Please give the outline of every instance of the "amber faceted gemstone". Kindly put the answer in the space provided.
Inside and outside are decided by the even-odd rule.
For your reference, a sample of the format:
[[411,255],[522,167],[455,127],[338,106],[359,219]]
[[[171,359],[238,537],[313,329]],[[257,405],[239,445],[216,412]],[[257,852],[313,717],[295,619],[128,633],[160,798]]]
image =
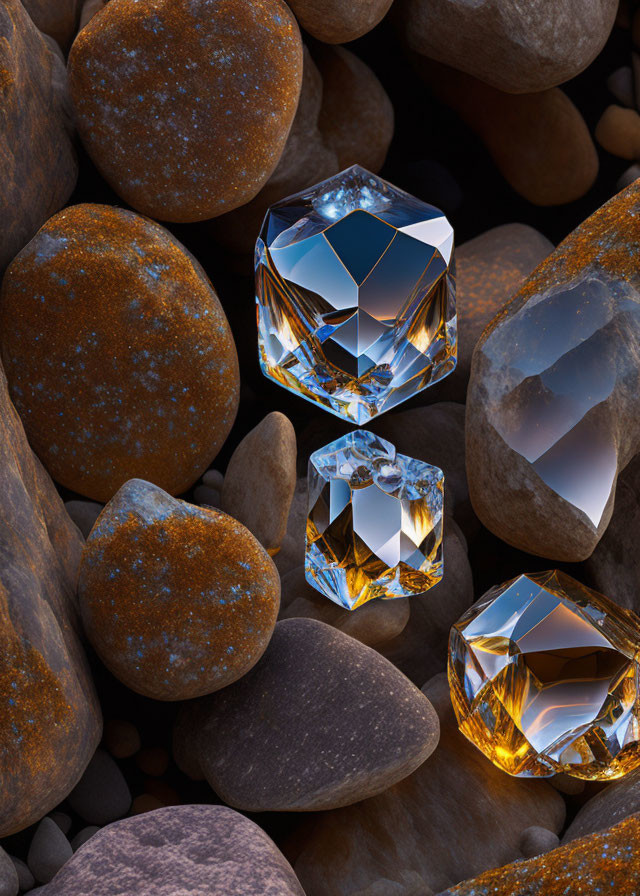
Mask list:
[[562,772],[582,779],[603,780],[620,777],[640,764],[639,679],[640,621],[633,615],[560,571],[553,571],[532,575],[523,575],[486,593],[452,628],[449,646],[449,678],[452,701],[462,733],[499,767],[517,777],[547,776]]

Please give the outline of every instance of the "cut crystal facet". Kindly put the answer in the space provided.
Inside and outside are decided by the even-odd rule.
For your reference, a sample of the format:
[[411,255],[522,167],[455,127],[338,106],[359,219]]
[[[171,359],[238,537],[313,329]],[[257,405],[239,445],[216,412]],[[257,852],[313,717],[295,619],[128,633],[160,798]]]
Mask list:
[[335,602],[351,610],[374,598],[395,598],[423,592],[439,581],[443,573],[442,544],[442,522],[444,477],[441,470],[418,460],[397,454],[393,445],[366,431],[357,430],[311,454],[308,471],[309,505],[305,569],[308,582]]
[[562,772],[580,778],[596,780],[617,778],[640,765],[640,717],[639,677],[640,619],[560,571],[552,571],[533,575],[523,575],[486,593],[451,629],[448,670],[452,701],[462,733],[499,767],[514,776],[547,776]]
[[332,178],[270,207],[256,245],[255,267],[260,360],[263,373],[280,384],[355,424],[362,424],[408,398],[453,371],[456,361],[456,331],[453,229],[443,213],[356,165]]

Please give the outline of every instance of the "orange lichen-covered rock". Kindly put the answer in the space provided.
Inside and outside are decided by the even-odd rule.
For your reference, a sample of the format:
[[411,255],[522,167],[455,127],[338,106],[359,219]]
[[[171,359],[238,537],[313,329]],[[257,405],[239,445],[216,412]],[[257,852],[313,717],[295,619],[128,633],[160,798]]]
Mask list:
[[634,815],[603,832],[590,835],[531,860],[496,869],[444,891],[440,896],[565,896],[569,894],[581,894],[609,893],[618,896],[636,896],[640,883],[640,857],[636,846],[640,835],[640,815]]
[[281,156],[296,109],[302,77],[302,44],[296,20],[282,0],[124,0],[113,0],[79,33],[69,57],[70,86],[79,134],[94,162],[111,186],[137,210],[163,220],[187,222],[208,219],[250,201],[266,182]]
[[64,63],[58,53],[54,52],[35,26],[19,0],[3,0],[0,6],[0,167],[3,182],[0,191],[0,273],[49,216],[66,203],[76,183],[77,163],[72,144]]
[[209,466],[229,432],[236,413],[239,387],[236,350],[228,324],[213,287],[198,264],[166,230],[135,213],[99,205],[80,205],[69,208],[50,219],[13,262],[5,275],[0,296],[0,348],[13,400],[23,420],[31,445],[58,482],[95,500],[105,502],[129,478],[143,477],[176,494],[186,490]]
[[113,674],[138,693],[160,700],[180,700],[205,695],[236,681],[258,661],[268,644],[276,622],[279,606],[280,585],[278,573],[267,553],[245,527],[222,512],[201,508],[173,498],[150,483],[133,479],[124,485],[101,513],[84,547],[78,582],[80,610],[85,630],[94,648]]
[[73,597],[82,539],[67,514],[51,480],[30,449],[20,420],[9,399],[4,373],[0,367],[0,555],[0,838],[32,825],[65,798],[79,780],[101,737],[101,715],[77,631],[78,624]]

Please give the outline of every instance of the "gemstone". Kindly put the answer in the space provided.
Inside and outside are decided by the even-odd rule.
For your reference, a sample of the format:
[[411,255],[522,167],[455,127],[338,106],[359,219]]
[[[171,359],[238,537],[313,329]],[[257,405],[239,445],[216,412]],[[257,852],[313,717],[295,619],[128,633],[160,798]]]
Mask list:
[[489,591],[451,628],[448,670],[452,701],[461,730],[493,763],[511,775],[525,777],[548,776],[561,772],[583,779],[604,780],[622,776],[640,764],[640,724],[639,671],[640,621],[634,614],[613,604],[610,600],[558,570],[532,575],[523,575]]
[[444,477],[440,469],[415,459],[397,454],[393,445],[369,432],[357,429],[310,455],[308,470],[309,508],[307,521],[305,570],[307,582],[332,600],[348,609],[353,609],[374,598],[390,599],[425,592],[443,577],[442,536]]
[[356,165],[327,180],[270,207],[256,245],[255,264],[260,363],[265,376],[359,426],[446,376],[456,367],[455,271],[453,230],[443,213]]

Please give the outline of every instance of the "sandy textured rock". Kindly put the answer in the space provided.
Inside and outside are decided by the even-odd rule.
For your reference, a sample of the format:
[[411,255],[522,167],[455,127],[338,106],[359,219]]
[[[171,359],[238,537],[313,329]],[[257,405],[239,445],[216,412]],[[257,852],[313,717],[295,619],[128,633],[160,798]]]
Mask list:
[[372,70],[352,52],[344,48],[316,45],[313,54],[323,79],[323,95],[319,121],[319,126],[326,144],[337,155],[338,171],[357,164],[375,173],[382,169],[394,132],[394,113],[392,103],[382,85]]
[[[290,844],[294,867],[307,896],[326,896],[327,892],[350,896],[365,892],[406,896],[421,892],[419,885],[438,891],[462,878],[519,858],[520,833],[534,823],[559,831],[566,813],[563,800],[547,783],[511,778],[494,767],[458,732],[449,699],[445,674],[432,680],[424,689],[440,716],[441,739],[433,755],[409,777],[377,797],[346,808],[323,814]],[[377,881],[384,881],[385,888],[375,891]]]
[[409,600],[409,619],[402,632],[396,638],[378,646],[379,651],[420,687],[429,678],[445,669],[447,660],[447,647],[450,628],[471,604],[474,596],[472,575],[464,537],[452,519],[448,518],[445,522],[444,547],[444,575],[441,581],[424,594],[412,596]]
[[79,4],[78,0],[21,0],[38,29],[56,40],[63,50],[67,50],[75,34],[78,18]]
[[594,183],[598,170],[598,156],[588,128],[580,112],[563,92],[556,88],[540,92],[516,96],[500,91],[468,75],[424,59],[416,59],[417,68],[436,97],[454,109],[484,143],[499,170],[514,190],[535,205],[550,206],[571,202],[583,196]]
[[78,633],[78,624],[74,599],[75,582],[82,544],[81,536],[69,518],[51,480],[29,448],[22,425],[8,397],[5,378],[0,365],[0,523],[0,697],[3,707],[0,720],[0,837],[32,825],[67,796],[87,765],[101,735],[101,716]]
[[41,891],[43,896],[112,896],[117,893],[145,896],[174,896],[178,893],[227,894],[235,896],[305,896],[290,866],[268,836],[255,823],[224,806],[195,805],[165,808],[117,822],[98,832],[79,850],[52,882]]
[[300,566],[289,571],[282,579],[282,594],[280,618],[313,618],[329,624],[368,646],[374,647],[387,642],[398,636],[406,626],[410,613],[410,602],[408,598],[369,601],[354,611],[350,611],[329,600],[310,585],[306,580],[304,567]]
[[301,26],[317,39],[329,44],[337,44],[349,42],[367,33],[381,21],[391,6],[393,0],[291,0],[290,5]]
[[236,350],[224,311],[204,271],[168,231],[135,213],[101,205],[84,204],[70,207],[52,218],[13,261],[4,278],[0,295],[0,349],[13,400],[25,424],[31,445],[56,481],[94,500],[106,502],[126,480],[136,477],[147,479],[175,494],[185,491],[209,466],[233,425],[239,397],[239,376]]
[[575,893],[614,893],[618,896],[636,896],[640,882],[640,864],[635,846],[640,833],[640,815],[636,815],[602,833],[592,835],[531,860],[491,871],[444,892],[439,896],[563,896]]
[[572,78],[588,66],[605,44],[613,25],[619,0],[594,0],[586,5],[580,0],[529,0],[524,4],[505,3],[500,0],[483,0],[477,3],[466,0],[398,0],[396,17],[408,43],[413,50],[470,74],[501,90],[513,93],[532,93],[557,85]]
[[[64,63],[59,54],[52,50],[34,25],[19,0],[5,0],[0,8],[0,89],[2,100],[0,108],[0,167],[2,171],[2,188],[0,192],[0,274],[17,253],[34,235],[47,218],[66,203],[74,188],[77,176],[77,163],[72,144]],[[57,4],[47,4],[52,10]]]
[[635,408],[640,385],[639,345],[640,335],[640,281],[635,260],[640,240],[640,186],[637,182],[609,201],[578,227],[530,276],[507,309],[488,326],[474,353],[467,405],[467,470],[472,504],[483,523],[502,539],[519,548],[554,560],[581,561],[592,553],[611,519],[618,474],[640,448],[640,428]]
[[434,749],[438,740],[438,720],[429,702],[410,682],[376,652],[322,622],[309,619],[287,619],[278,623],[267,651],[260,662],[240,681],[202,701],[196,736],[196,755],[206,779],[227,804],[249,811],[310,811],[345,805],[380,792],[412,772]]
[[69,81],[80,137],[103,176],[128,203],[143,213],[164,220],[188,222],[210,218],[248,202],[258,193],[273,171],[284,148],[299,97],[302,72],[302,47],[298,26],[283,0],[190,0],[150,0],[141,5],[135,0],[113,0],[81,30],[69,56]]
[[597,793],[581,807],[563,836],[563,844],[584,836],[603,830],[624,820],[629,816],[640,812],[640,770],[636,769],[620,780],[613,782]]
[[277,552],[285,535],[289,511],[296,484],[296,437],[292,424],[283,413],[272,412],[244,437],[233,453],[227,468],[221,494],[221,509],[248,528],[263,546],[272,554]]
[[134,691],[161,700],[183,700],[205,695],[226,686],[248,672],[261,657],[271,637],[278,613],[280,588],[279,577],[269,556],[245,527],[222,512],[200,508],[174,498],[146,481],[130,480],[105,507],[85,545],[78,578],[78,599],[84,628],[93,647],[112,673]]

